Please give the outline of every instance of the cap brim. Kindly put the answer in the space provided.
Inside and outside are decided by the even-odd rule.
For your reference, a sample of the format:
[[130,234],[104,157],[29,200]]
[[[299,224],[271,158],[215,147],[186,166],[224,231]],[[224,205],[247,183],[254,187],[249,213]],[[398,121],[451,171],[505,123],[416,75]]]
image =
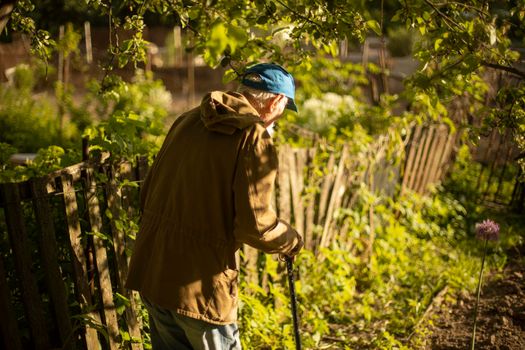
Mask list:
[[288,97],[288,102],[286,106],[286,108],[292,110],[296,112],[298,112],[297,106],[296,105],[293,99],[289,98]]

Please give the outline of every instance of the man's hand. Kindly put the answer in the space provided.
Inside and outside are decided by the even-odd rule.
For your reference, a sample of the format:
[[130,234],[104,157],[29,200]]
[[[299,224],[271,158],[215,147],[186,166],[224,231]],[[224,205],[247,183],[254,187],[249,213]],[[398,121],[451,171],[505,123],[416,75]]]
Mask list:
[[285,261],[285,257],[287,256],[293,259],[291,260],[294,261],[296,256],[304,246],[304,243],[302,238],[301,235],[297,234],[297,237],[298,241],[291,251],[289,253],[285,254],[279,254],[279,260],[281,261]]

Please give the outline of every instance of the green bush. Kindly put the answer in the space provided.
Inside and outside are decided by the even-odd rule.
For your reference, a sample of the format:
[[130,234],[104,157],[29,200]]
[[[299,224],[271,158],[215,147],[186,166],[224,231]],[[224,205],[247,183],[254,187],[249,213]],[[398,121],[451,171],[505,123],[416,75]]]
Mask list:
[[[318,257],[309,251],[303,251],[298,257],[295,264],[298,271],[299,279],[296,284],[302,328],[301,332],[305,348],[319,348],[326,344],[326,336],[337,337],[346,348],[390,349],[394,347],[409,349],[402,340],[410,335],[436,293],[446,286],[452,290],[473,288],[479,261],[471,258],[472,250],[464,250],[466,211],[460,204],[441,192],[436,192],[430,197],[421,197],[414,193],[407,194],[395,202],[377,197],[373,199],[363,188],[358,203],[352,208],[341,214],[353,229],[341,234],[331,247],[323,249]],[[242,287],[240,315],[241,335],[244,344],[253,348],[270,349],[293,348],[293,334],[287,287],[279,276],[282,271],[275,260],[265,257],[265,270],[270,281],[266,289],[243,282]],[[364,254],[369,238],[371,204],[374,212],[375,237],[372,256],[366,258]]]
[[13,146],[20,152],[36,152],[40,149],[52,145],[66,146],[73,140],[78,139],[78,131],[75,126],[67,122],[61,127],[58,115],[58,108],[51,98],[45,93],[36,95],[34,89],[37,79],[36,75],[37,67],[26,65],[19,65],[15,71],[12,85],[0,85],[0,128],[2,132],[0,136],[0,142],[7,143]]
[[71,150],[65,151],[62,147],[56,146],[49,146],[45,148],[40,148],[36,154],[36,157],[23,166],[15,165],[9,161],[9,157],[17,151],[11,145],[4,143],[0,143],[0,183],[24,181],[39,176],[44,175],[80,161],[80,155],[79,151]]
[[96,111],[101,121],[84,130],[84,136],[88,137],[91,145],[90,150],[95,152],[102,151],[108,151],[116,158],[121,158],[133,160],[138,156],[148,155],[151,159],[157,152],[163,140],[165,128],[164,122],[171,104],[171,94],[166,90],[161,81],[157,80],[138,72],[131,83],[126,83],[117,77],[111,76],[102,83],[92,82],[90,88],[92,92],[90,99],[90,103]]

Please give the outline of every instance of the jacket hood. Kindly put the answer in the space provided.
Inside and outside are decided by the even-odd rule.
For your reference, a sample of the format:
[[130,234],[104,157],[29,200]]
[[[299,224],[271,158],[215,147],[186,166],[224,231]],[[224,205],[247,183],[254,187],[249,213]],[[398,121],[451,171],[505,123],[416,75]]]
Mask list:
[[201,103],[201,118],[204,124],[209,130],[226,134],[232,134],[237,130],[246,128],[256,123],[263,123],[258,113],[249,102],[244,95],[236,92],[230,92],[214,91],[205,95]]

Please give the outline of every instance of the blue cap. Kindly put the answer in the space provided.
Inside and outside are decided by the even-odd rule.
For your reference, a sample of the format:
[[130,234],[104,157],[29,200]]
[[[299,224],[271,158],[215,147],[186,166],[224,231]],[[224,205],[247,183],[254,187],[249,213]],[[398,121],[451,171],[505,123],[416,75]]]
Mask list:
[[265,91],[277,94],[284,94],[288,99],[287,108],[297,112],[297,107],[294,101],[295,91],[295,87],[294,80],[291,74],[287,72],[284,68],[276,64],[262,63],[263,64],[258,64],[251,67],[246,70],[242,77],[241,82],[244,85],[258,90]]

